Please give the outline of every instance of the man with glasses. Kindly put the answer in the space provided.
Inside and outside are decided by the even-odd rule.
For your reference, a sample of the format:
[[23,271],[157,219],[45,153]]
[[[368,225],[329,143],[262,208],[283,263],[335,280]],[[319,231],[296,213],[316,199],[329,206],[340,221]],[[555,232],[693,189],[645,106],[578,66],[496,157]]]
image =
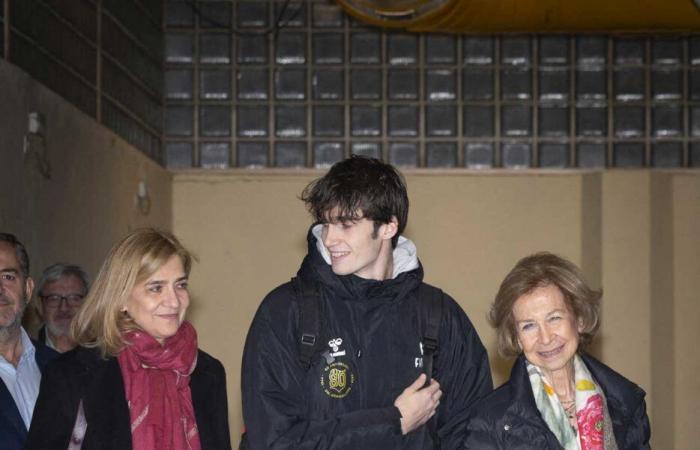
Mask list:
[[39,341],[51,348],[61,353],[65,352],[74,348],[76,344],[70,337],[69,333],[71,321],[81,305],[88,290],[88,278],[84,269],[79,266],[57,263],[45,268],[37,288],[38,298],[36,305],[37,310],[44,323],[38,334]]
[[29,260],[25,247],[10,233],[0,233],[0,448],[4,450],[20,450],[24,444],[38,394],[42,371],[48,362],[58,354],[40,343],[31,341],[21,324],[24,312],[31,296],[35,284],[29,274]]

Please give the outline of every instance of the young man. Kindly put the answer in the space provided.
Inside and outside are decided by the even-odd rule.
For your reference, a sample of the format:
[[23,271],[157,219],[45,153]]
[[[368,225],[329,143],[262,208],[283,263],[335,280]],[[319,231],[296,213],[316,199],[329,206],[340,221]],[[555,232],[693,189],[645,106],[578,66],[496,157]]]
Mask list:
[[[413,242],[401,236],[408,218],[408,197],[403,179],[393,167],[375,159],[354,156],[334,165],[326,175],[309,185],[301,195],[317,224],[308,233],[309,251],[297,274],[297,281],[279,286],[263,300],[249,331],[244,352],[242,374],[243,414],[251,449],[441,449],[459,448],[465,416],[475,400],[493,390],[486,352],[467,316],[452,298],[422,284],[423,272]],[[424,353],[428,310],[421,292],[440,293],[434,300],[440,304],[438,346],[431,383],[425,387]],[[313,341],[303,328],[317,321],[321,345],[306,365],[300,348]],[[314,308],[307,299],[310,291],[318,294]]]

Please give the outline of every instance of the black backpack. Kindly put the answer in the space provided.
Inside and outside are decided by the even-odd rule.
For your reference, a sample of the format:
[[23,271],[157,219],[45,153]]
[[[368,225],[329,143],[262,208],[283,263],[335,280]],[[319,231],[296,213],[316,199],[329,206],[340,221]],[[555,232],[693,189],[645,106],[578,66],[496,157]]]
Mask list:
[[[317,284],[306,277],[293,277],[291,281],[299,302],[299,360],[303,367],[308,370],[315,355],[321,353],[324,349],[323,322],[325,317],[322,310],[323,304]],[[418,292],[419,307],[422,315],[427,318],[422,337],[423,351],[423,372],[427,375],[425,387],[429,385],[432,378],[434,362],[439,346],[439,332],[442,315],[443,301],[443,292],[438,288],[421,283]],[[436,429],[436,418],[428,422],[427,426],[436,448],[439,449],[439,440]],[[244,433],[238,450],[246,450],[250,449],[247,437]]]

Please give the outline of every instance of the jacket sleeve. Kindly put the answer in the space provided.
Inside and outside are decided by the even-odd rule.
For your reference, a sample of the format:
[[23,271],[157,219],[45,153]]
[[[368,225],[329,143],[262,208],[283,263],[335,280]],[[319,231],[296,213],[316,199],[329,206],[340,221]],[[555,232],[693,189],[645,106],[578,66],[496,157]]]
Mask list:
[[481,416],[477,416],[471,418],[466,425],[466,436],[463,445],[454,448],[458,448],[468,450],[495,450],[503,448],[497,444],[492,422]]
[[76,391],[75,387],[71,385],[70,381],[72,377],[68,374],[61,372],[61,365],[51,364],[43,371],[38,398],[36,402],[24,450],[51,450],[67,448],[76,418],[79,398],[73,395]]
[[646,402],[642,399],[634,412],[634,414],[630,419],[632,423],[628,423],[626,427],[627,431],[626,435],[624,448],[632,448],[644,450],[650,450],[650,426],[648,416],[646,410]]
[[467,419],[476,401],[492,392],[493,386],[487,353],[474,327],[460,306],[446,294],[443,302],[445,311],[440,331],[440,340],[437,361],[437,370],[435,377],[442,387],[443,395],[438,412],[438,434],[442,449],[450,449],[461,448],[463,442]]
[[267,299],[258,311],[247,336],[242,363],[242,400],[244,421],[250,446],[253,450],[264,449],[361,449],[395,447],[399,446],[402,438],[400,427],[400,412],[394,407],[359,410],[312,420],[308,417],[306,397],[310,391],[306,369],[302,367],[298,359],[298,352],[295,340],[296,314],[290,307],[280,316],[266,307]]

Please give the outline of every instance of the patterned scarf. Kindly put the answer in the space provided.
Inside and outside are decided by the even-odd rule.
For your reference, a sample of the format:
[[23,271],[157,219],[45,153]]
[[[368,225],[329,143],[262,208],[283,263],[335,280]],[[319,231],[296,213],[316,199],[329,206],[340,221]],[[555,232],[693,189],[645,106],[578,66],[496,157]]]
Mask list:
[[176,334],[166,340],[162,346],[150,335],[142,331],[134,331],[124,334],[124,340],[129,343],[118,356],[130,413],[132,440],[132,449],[137,450],[201,450],[197,426],[195,419],[189,382],[190,376],[197,364],[197,338],[195,330],[190,323],[185,321],[181,325]]
[[572,428],[566,413],[551,384],[540,369],[527,361],[527,370],[534,395],[537,407],[547,425],[565,450],[608,450],[612,448],[616,449],[603,393],[599,386],[595,384],[590,373],[580,357],[576,355],[574,361],[576,418],[578,427],[578,433]]

